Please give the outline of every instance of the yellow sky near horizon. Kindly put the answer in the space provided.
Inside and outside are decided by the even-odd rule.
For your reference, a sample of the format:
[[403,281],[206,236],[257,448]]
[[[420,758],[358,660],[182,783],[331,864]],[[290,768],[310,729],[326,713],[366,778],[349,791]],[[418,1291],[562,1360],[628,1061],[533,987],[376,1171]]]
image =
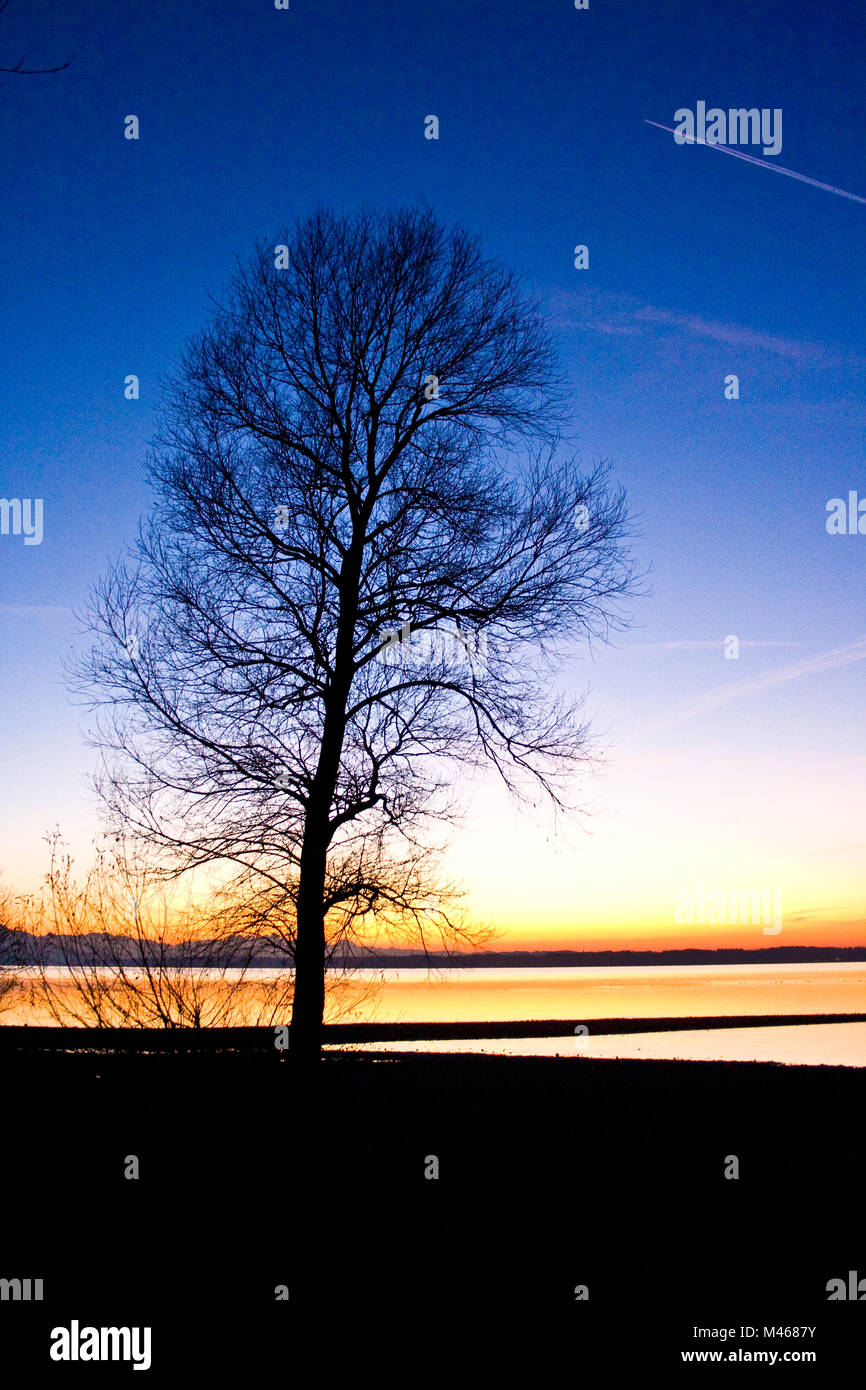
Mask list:
[[[866,782],[866,758],[850,735],[860,700],[857,667],[816,677],[809,706],[790,684],[732,706],[725,720],[697,718],[668,730],[648,729],[645,709],[620,703],[606,760],[589,770],[576,791],[584,813],[575,824],[557,827],[537,808],[517,811],[493,776],[476,782],[463,822],[443,860],[443,874],[464,884],[473,916],[496,929],[492,946],[501,949],[662,949],[674,947],[813,945],[866,945],[866,812],[862,790]],[[27,762],[21,792],[0,823],[0,877],[17,892],[34,891],[49,863],[43,836],[51,824],[58,822],[83,874],[97,827],[95,797],[84,789],[84,757],[78,778],[56,795],[56,749],[40,740],[12,755]],[[759,912],[732,920],[700,916],[699,901],[758,893]],[[643,656],[611,652],[610,692],[595,704],[604,711],[629,684],[628,672]],[[847,693],[846,720],[829,718],[838,688]],[[690,896],[695,902],[695,921],[683,920]]]
[[800,758],[796,767],[772,757],[737,758],[720,746],[697,761],[690,752],[618,749],[614,759],[587,782],[587,816],[560,834],[514,811],[502,793],[489,785],[478,797],[468,826],[451,853],[476,913],[500,929],[500,949],[660,949],[691,946],[866,945],[866,881],[862,870],[866,845],[856,838],[866,760],[861,756]]
[[[464,823],[444,856],[443,869],[465,887],[470,915],[494,928],[490,949],[648,949],[738,947],[757,949],[782,945],[866,946],[866,886],[859,800],[866,768],[864,756],[799,755],[795,764],[770,755],[733,757],[729,749],[704,745],[699,760],[688,750],[623,747],[585,779],[580,800],[586,811],[578,821],[557,827],[537,810],[518,810],[492,778],[479,783],[471,798]],[[90,856],[86,834],[69,837],[81,876]],[[47,866],[47,846],[33,857],[31,889]],[[4,882],[19,889],[23,886],[4,864]]]

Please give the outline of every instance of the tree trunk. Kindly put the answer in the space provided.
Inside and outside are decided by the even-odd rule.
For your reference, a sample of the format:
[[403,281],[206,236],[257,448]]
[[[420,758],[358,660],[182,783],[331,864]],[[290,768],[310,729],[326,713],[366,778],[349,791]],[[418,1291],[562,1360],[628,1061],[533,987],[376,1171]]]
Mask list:
[[318,767],[307,808],[301,854],[297,906],[294,995],[290,1039],[290,1054],[299,1062],[315,1062],[320,1057],[325,994],[325,943],[324,902],[330,832],[330,810],[338,773],[342,745],[344,700],[342,710],[326,717]]
[[325,939],[323,905],[326,849],[307,851],[307,841],[312,836],[309,825],[305,833],[298,895],[294,993],[290,1037],[290,1056],[297,1062],[315,1062],[320,1055],[324,1006]]
[[[363,543],[355,539],[341,574],[341,608],[336,649],[334,678],[328,695],[318,764],[307,805],[299,875],[295,962],[295,986],[290,1037],[290,1052],[298,1062],[313,1063],[320,1057],[325,993],[325,950],[324,901],[332,801],[337,783],[345,729],[346,708],[353,675],[352,644],[356,617]],[[358,533],[363,538],[365,519]]]

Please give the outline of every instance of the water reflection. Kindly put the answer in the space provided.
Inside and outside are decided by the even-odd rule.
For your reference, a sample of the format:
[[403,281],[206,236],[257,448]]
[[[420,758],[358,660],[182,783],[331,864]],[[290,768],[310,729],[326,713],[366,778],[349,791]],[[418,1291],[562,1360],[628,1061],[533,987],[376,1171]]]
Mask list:
[[866,1066],[866,1023],[838,1024],[808,1024],[778,1027],[708,1029],[587,1037],[574,1044],[566,1037],[537,1038],[383,1042],[351,1045],[348,1050],[372,1052],[438,1052],[545,1057],[713,1061],[770,1062],[792,1065]]

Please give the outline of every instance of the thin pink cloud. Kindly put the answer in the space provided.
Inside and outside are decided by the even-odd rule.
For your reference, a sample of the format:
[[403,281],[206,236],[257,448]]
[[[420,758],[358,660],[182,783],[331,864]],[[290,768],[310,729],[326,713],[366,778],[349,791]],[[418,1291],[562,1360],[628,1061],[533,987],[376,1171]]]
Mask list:
[[866,365],[866,360],[846,350],[817,343],[762,332],[740,324],[709,320],[699,315],[661,308],[630,295],[605,291],[589,285],[579,291],[556,290],[549,298],[552,326],[577,329],[609,335],[634,336],[639,334],[676,335],[686,338],[722,343],[742,350],[769,353],[793,361],[828,367],[844,363],[851,365]]

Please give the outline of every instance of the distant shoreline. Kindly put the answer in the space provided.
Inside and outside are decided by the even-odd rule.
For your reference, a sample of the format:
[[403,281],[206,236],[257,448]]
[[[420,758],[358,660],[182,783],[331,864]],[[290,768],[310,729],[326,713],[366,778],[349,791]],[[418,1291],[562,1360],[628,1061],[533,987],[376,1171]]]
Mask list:
[[437,968],[548,968],[742,964],[847,963],[866,962],[866,947],[791,947],[703,949],[699,948],[655,951],[597,951],[559,950],[475,952],[457,955],[390,950],[335,960],[334,965],[361,968],[422,968],[427,965]]
[[[329,964],[331,969],[516,969],[657,967],[689,965],[814,964],[855,963],[866,962],[866,945],[850,947],[816,946],[774,946],[750,948],[639,950],[519,950],[481,951],[453,954],[396,948],[360,951],[333,957]],[[169,965],[176,968],[217,967],[232,963],[224,951],[209,952],[210,941],[200,942],[193,951],[188,942],[157,946],[143,957],[140,944],[119,936],[110,951],[122,956],[126,964],[144,963]],[[288,969],[292,966],[287,954],[267,947],[250,952],[249,945],[237,944],[236,959],[248,968]],[[93,933],[91,951],[86,948],[87,937],[77,938],[73,954],[78,965],[97,965],[106,960],[105,938]],[[42,938],[42,963],[54,966],[67,965],[61,936],[45,948],[50,938]],[[14,966],[17,962],[14,940],[0,938],[0,964]],[[25,945],[25,961],[30,933],[19,934]],[[118,942],[126,942],[126,949],[119,949]]]

